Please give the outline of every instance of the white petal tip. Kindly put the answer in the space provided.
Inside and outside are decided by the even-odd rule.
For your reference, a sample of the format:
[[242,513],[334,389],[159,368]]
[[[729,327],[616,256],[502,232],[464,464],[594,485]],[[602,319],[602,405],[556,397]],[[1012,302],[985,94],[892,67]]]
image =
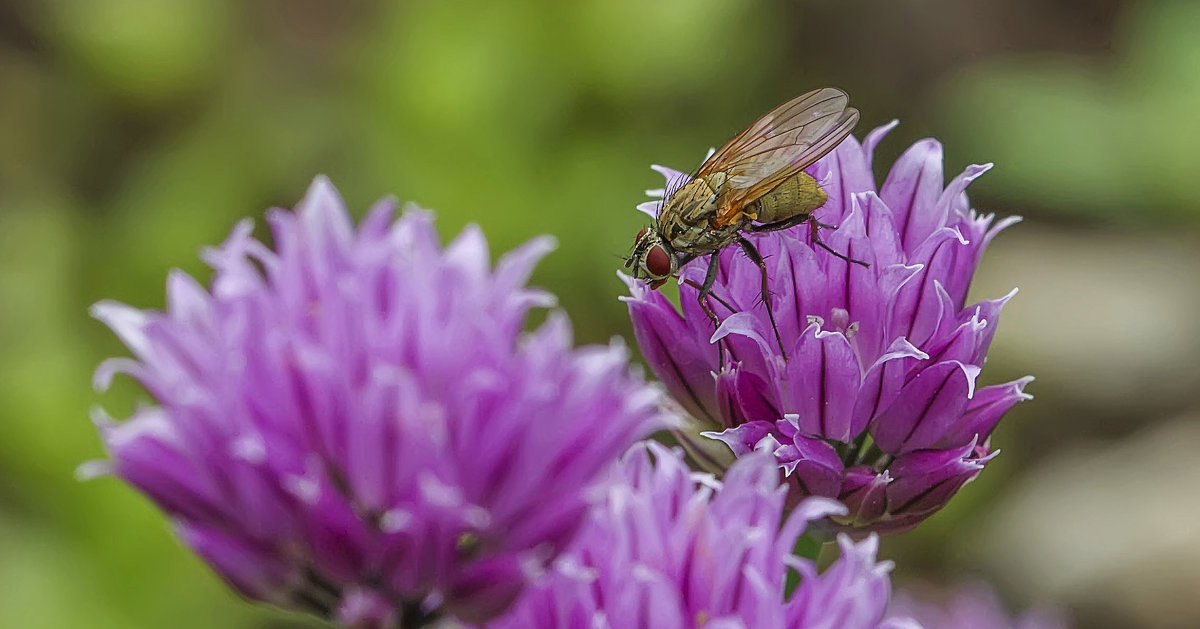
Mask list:
[[111,461],[103,460],[94,460],[82,463],[75,469],[74,476],[77,481],[84,482],[92,480],[101,477],[114,475],[114,469]]

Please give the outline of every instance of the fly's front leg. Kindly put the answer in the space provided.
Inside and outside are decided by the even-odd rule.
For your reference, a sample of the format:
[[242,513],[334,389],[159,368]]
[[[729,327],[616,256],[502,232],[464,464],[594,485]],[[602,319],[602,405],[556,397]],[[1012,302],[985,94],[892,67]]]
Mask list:
[[[710,262],[710,267],[706,276],[705,285],[700,284],[691,279],[681,278],[683,283],[701,292],[706,296],[711,297],[730,312],[736,312],[735,308],[719,296],[711,292],[715,276]],[[681,268],[698,257],[696,254],[686,254],[679,257],[677,264],[677,268]],[[681,277],[677,272],[676,277]],[[707,290],[703,287],[707,285]]]
[[768,314],[769,319],[783,358],[787,361],[787,355],[776,322],[771,304],[767,271],[764,259],[751,242],[744,237],[738,236],[738,243],[750,259],[759,267],[761,275],[761,297]]
[[[715,293],[710,291],[707,296],[710,297],[726,309],[733,313],[737,310],[728,302]],[[701,284],[689,279],[683,279],[683,283],[699,291],[703,288]]]
[[716,328],[720,326],[720,321],[715,312],[705,299],[710,294],[716,279],[719,268],[719,263],[718,254],[714,252],[710,257],[709,266],[703,283],[699,288],[697,299],[698,303]]
[[[719,329],[720,321],[706,298],[710,295],[719,270],[719,254],[715,252],[710,255],[709,266],[703,284],[698,287],[697,301],[714,326],[714,330]],[[725,361],[725,354],[722,342],[718,340],[718,364],[723,368]],[[721,299],[714,297],[732,311],[732,307]]]

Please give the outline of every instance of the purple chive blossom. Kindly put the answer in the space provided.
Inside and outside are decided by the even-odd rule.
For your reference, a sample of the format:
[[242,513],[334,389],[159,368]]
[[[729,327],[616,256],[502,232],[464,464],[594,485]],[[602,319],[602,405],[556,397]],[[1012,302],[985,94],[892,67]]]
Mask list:
[[130,374],[158,401],[119,423],[97,410],[99,428],[110,459],[99,466],[140,489],[173,518],[180,537],[242,595],[288,608],[310,611],[344,625],[362,627],[418,626],[446,612],[471,622],[485,621],[507,608],[527,582],[570,541],[587,512],[592,485],[621,453],[661,421],[655,391],[628,372],[626,350],[618,345],[572,349],[569,323],[559,311],[533,332],[521,333],[529,309],[553,305],[552,295],[525,286],[535,263],[554,246],[550,238],[537,238],[490,265],[487,243],[477,227],[469,227],[443,249],[429,213],[412,208],[393,221],[394,202],[380,202],[356,228],[331,183],[319,177],[295,212],[275,210],[268,215],[275,250],[252,237],[250,221],[240,222],[224,245],[203,255],[216,272],[209,291],[181,271],[168,276],[166,312],[144,311],[113,302],[99,302],[92,313],[115,331],[135,356],[108,360],[96,371],[96,387],[103,392],[116,374]]
[[[633,449],[614,472],[605,500],[596,506],[570,549],[561,556],[539,586],[529,590],[507,615],[487,626],[491,629],[610,629],[640,627],[652,629],[863,629],[916,627],[909,621],[883,619],[890,594],[889,563],[876,562],[877,536],[857,543],[840,536],[841,557],[820,574],[811,561],[792,555],[792,549],[810,520],[845,511],[838,503],[822,498],[809,499],[785,516],[786,488],[780,486],[777,468],[767,455],[749,456],[733,464],[721,482],[689,470],[679,453],[650,442]],[[789,597],[785,593],[788,569],[800,574],[799,585]]]
[[[682,313],[658,292],[630,278],[628,304],[636,338],[647,361],[675,399],[738,456],[757,450],[771,451],[787,474],[795,499],[812,495],[837,498],[849,507],[849,514],[833,520],[844,527],[885,532],[909,529],[939,509],[994,456],[987,439],[1005,411],[1029,396],[1022,391],[1031,378],[985,387],[975,386],[1003,306],[1013,295],[969,305],[965,301],[974,271],[989,241],[1018,217],[996,222],[971,210],[964,189],[991,166],[971,166],[943,188],[942,147],[933,139],[922,140],[905,151],[878,189],[872,171],[872,151],[895,123],[870,132],[861,144],[851,136],[808,170],[825,188],[830,199],[815,217],[839,228],[822,230],[821,239],[833,249],[870,264],[869,268],[847,262],[811,245],[808,224],[783,232],[749,236],[767,261],[772,303],[788,359],[781,355],[760,297],[760,270],[734,246],[720,253],[720,272],[712,293],[734,308],[711,302],[723,321],[716,331],[696,303],[696,288],[680,285]],[[701,284],[707,266],[705,258],[684,267],[681,276]],[[655,166],[675,188],[683,173]],[[663,202],[652,200],[638,208],[655,217]]]
[[1028,611],[1015,618],[1010,616],[991,588],[982,583],[976,582],[962,586],[951,592],[949,598],[939,605],[928,599],[915,596],[913,592],[902,592],[895,598],[891,607],[891,613],[915,619],[926,629],[1065,629],[1070,626],[1063,613],[1058,609],[1041,608]]

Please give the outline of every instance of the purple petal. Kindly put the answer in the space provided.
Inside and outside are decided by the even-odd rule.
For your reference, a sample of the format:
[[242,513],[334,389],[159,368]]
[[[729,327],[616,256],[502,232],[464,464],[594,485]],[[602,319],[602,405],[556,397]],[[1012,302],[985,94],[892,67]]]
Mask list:
[[775,421],[781,418],[783,413],[780,409],[774,392],[765,380],[758,375],[742,367],[741,363],[735,363],[717,376],[717,388],[718,406],[726,426],[735,426],[748,421]]
[[370,207],[359,227],[359,239],[365,242],[385,240],[391,226],[395,220],[395,216],[399,203],[395,197],[386,197],[379,200]]
[[819,212],[821,222],[837,224],[850,212],[853,194],[875,190],[874,178],[862,147],[854,136],[849,136],[821,161],[828,171],[819,181],[828,196],[828,201]]
[[704,432],[700,435],[725,443],[737,457],[743,456],[755,451],[764,438],[771,434],[774,429],[774,422],[762,421],[752,421],[718,432]]
[[635,337],[646,361],[671,394],[689,413],[714,425],[721,424],[720,418],[715,415],[716,401],[713,373],[717,369],[718,355],[717,347],[691,333],[683,319],[668,300],[656,291],[648,291],[642,299],[628,299],[627,303]]
[[1019,292],[1015,287],[1010,293],[998,299],[980,302],[968,310],[975,318],[986,323],[985,327],[981,331],[977,353],[970,361],[975,364],[982,364],[998,327],[1001,312],[1004,306]]
[[937,297],[935,282],[944,277],[946,269],[952,264],[955,257],[967,244],[956,230],[946,228],[940,230],[922,243],[918,250],[910,259],[922,265],[915,275],[900,287],[892,304],[890,318],[892,331],[897,334],[907,336],[914,345],[922,346],[936,330],[942,318],[942,306]]
[[344,594],[339,606],[334,613],[334,621],[341,626],[352,627],[364,629],[387,629],[398,625],[396,605],[380,594],[360,588],[356,588]]
[[661,211],[663,205],[662,201],[649,201],[638,204],[636,207],[637,210],[647,215],[652,219],[657,220],[658,215]]
[[150,319],[145,312],[117,302],[104,300],[96,303],[90,309],[90,314],[110,328],[135,356],[144,360],[148,358],[152,353],[151,345],[145,333],[146,327]]
[[906,384],[892,404],[872,422],[871,433],[879,447],[885,452],[898,455],[931,446],[941,440],[965,410],[979,371],[978,367],[951,361],[929,366]]
[[984,387],[976,391],[962,417],[946,434],[938,443],[936,447],[943,448],[955,447],[973,440],[985,442],[1004,414],[1019,402],[1032,399],[1032,395],[1024,393],[1024,387],[1035,378],[1027,376],[1008,383]]
[[870,242],[864,237],[850,237],[839,230],[830,236],[827,242],[831,247],[853,259],[868,263],[870,267],[852,263],[830,256],[831,260],[825,271],[826,312],[835,308],[845,309],[857,322],[871,324],[873,329],[878,329],[878,320],[884,316],[885,297],[880,290],[878,279],[878,268]]
[[265,545],[253,544],[244,538],[213,528],[181,522],[176,525],[176,533],[184,543],[216,568],[217,572],[229,585],[242,594],[251,598],[286,604],[288,593],[279,589],[277,585],[295,579],[292,573],[296,570],[284,558],[276,555]]
[[817,497],[812,497],[802,501],[793,509],[794,517],[797,517],[807,522],[813,522],[831,516],[841,516],[847,513],[846,507],[838,501]]
[[895,480],[889,487],[887,493],[890,512],[897,515],[911,514],[919,516],[931,513],[945,505],[962,486],[976,477],[983,468],[998,452],[982,457],[976,456],[976,446],[973,441],[962,447],[951,450],[929,450],[913,452],[899,457],[889,468]]
[[782,445],[775,451],[775,455],[781,466],[792,481],[797,483],[804,496],[823,496],[836,498],[839,492],[844,466],[833,447],[823,440],[798,434],[792,438],[792,443]]
[[[976,164],[968,166],[963,172],[957,176],[948,184],[937,202],[937,213],[948,218],[952,212],[959,208],[969,208],[965,193],[966,188],[974,181],[992,168],[993,164],[989,163],[980,165]],[[947,221],[932,226],[936,228],[944,225]]]
[[886,490],[892,479],[888,471],[878,472],[866,466],[856,466],[846,470],[838,499],[848,508],[847,520],[859,525],[870,525],[883,517],[887,508]]
[[825,627],[841,629],[876,629],[884,617],[890,593],[890,582],[887,576],[891,569],[890,563],[877,563],[878,537],[872,535],[855,545],[848,536],[838,535],[838,541],[840,559],[819,576],[802,572],[801,582],[789,604],[796,614],[790,617],[789,627]]
[[925,139],[914,144],[899,157],[882,186],[879,195],[894,214],[897,225],[897,230],[906,251],[912,251],[932,232],[945,224],[945,217],[936,215],[936,203],[942,192],[943,180],[943,150],[940,143],[932,139]]
[[798,426],[800,430],[811,435],[847,442],[855,435],[851,433],[851,411],[859,389],[861,369],[854,351],[843,334],[834,332],[822,332],[818,324],[811,324],[801,337],[787,365],[784,404],[784,413],[796,413],[799,417]]
[[[547,255],[557,248],[557,240],[549,235],[534,238],[500,257],[496,264],[494,274],[498,290],[517,290],[524,287],[528,282],[536,265]],[[551,303],[542,305],[548,307]]]
[[924,359],[929,357],[902,337],[895,340],[884,354],[870,367],[865,375],[852,411],[851,431],[853,435],[861,434],[875,417],[883,410],[888,408],[900,393],[907,371],[905,367],[906,359]]
[[957,361],[968,364],[977,364],[977,360],[983,358],[979,349],[983,342],[988,323],[979,319],[973,315],[958,323],[955,316],[951,299],[938,282],[934,282],[941,310],[941,314],[935,330],[929,334],[929,340],[925,345],[930,356],[928,364],[949,361]]
[[768,335],[774,336],[769,329],[769,324],[766,324],[749,312],[738,312],[725,318],[709,340],[714,344],[730,335],[740,336],[753,340],[764,355],[769,355],[774,353],[772,341],[768,341]]
[[314,180],[304,197],[296,208],[295,212],[309,236],[314,238],[314,243],[318,250],[330,251],[343,249],[354,240],[354,227],[348,212],[340,195],[327,177],[319,175]]
[[863,141],[863,151],[867,164],[868,170],[871,170],[875,150],[878,145],[890,131],[894,129],[899,123],[899,119],[894,119],[886,124],[875,128],[866,135]]
[[475,561],[455,579],[446,591],[446,608],[458,618],[469,623],[483,622],[498,616],[512,605],[528,578],[519,558],[508,554]]
[[872,192],[864,192],[854,196],[855,204],[861,211],[864,228],[873,249],[876,264],[883,267],[903,263],[905,259],[905,252],[896,229],[894,216],[891,210],[878,195]]

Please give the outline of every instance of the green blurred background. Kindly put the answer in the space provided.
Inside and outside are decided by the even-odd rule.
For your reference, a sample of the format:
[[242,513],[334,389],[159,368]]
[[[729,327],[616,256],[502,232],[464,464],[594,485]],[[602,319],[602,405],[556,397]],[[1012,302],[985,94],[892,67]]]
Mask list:
[[1184,0],[839,0],[780,2],[583,0],[498,2],[3,0],[0,4],[0,546],[0,627],[304,627],[305,620],[242,603],[172,538],[167,521],[140,497],[111,479],[77,483],[72,470],[102,453],[88,419],[91,371],[100,360],[124,350],[85,310],[101,297],[160,308],[166,271],[177,266],[207,278],[196,252],[222,240],[237,218],[296,203],[315,173],[329,174],[358,215],[374,198],[390,193],[438,211],[439,227],[447,237],[471,220],[482,224],[496,253],[543,232],[561,240],[534,280],[558,293],[583,342],[630,335],[614,272],[642,221],[632,207],[662,182],[649,163],[691,168],[704,153],[773,105],[818,85],[840,85],[864,113],[859,133],[898,117],[902,124],[881,147],[876,173],[913,140],[933,134],[947,145],[948,177],[967,163],[994,161],[998,166],[971,190],[975,207],[1028,219],[999,238],[986,258],[975,289],[981,299],[1023,289],[1004,316],[984,379],[989,384],[1033,372],[1035,401],[1015,408],[993,441],[1004,454],[945,511],[915,532],[885,542],[898,582],[944,584],[971,574],[989,579],[1015,607],[1052,600],[1071,607],[1082,627],[1200,627],[1200,477],[1197,408],[1200,293],[1200,3]]

